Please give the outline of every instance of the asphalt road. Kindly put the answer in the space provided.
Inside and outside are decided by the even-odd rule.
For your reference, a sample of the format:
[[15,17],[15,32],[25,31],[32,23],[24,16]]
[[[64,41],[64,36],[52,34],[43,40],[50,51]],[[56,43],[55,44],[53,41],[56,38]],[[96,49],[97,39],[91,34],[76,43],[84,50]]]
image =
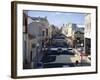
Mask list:
[[[73,48],[71,48],[70,47],[68,43],[67,40],[66,36],[65,36],[62,34],[58,34],[54,36],[53,37],[51,40],[51,44],[45,48],[44,49],[42,52],[43,52],[43,56],[37,66],[38,67],[47,68],[62,67],[68,67],[83,66],[90,66],[91,64],[86,62],[86,60],[82,61],[84,62],[80,61],[82,62],[77,61],[78,58],[78,60],[82,57],[76,57],[75,59],[75,52],[72,52]],[[69,48],[71,49],[69,50],[68,51]]]

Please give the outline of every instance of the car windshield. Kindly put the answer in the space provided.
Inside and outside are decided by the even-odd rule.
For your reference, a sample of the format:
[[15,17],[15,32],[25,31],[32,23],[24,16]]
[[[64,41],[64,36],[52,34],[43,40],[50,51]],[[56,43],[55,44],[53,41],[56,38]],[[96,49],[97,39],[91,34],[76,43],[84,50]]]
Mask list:
[[67,48],[68,46],[66,42],[64,41],[57,40],[53,42],[51,47],[62,47],[65,48],[63,47]]
[[65,39],[65,37],[63,36],[56,36],[55,39]]

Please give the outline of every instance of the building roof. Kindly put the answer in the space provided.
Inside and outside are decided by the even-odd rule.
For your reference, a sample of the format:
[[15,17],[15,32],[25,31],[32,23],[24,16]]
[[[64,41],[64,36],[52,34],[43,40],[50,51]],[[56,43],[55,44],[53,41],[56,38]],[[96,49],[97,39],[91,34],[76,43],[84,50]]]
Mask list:
[[36,20],[40,21],[44,21],[48,22],[47,18],[45,17],[31,17],[32,19],[38,21]]

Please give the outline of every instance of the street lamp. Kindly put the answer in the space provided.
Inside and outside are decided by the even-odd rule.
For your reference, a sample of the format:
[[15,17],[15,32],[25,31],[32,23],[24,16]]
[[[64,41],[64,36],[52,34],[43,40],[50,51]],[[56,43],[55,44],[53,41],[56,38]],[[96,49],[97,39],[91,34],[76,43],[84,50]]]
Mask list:
[[82,64],[83,57],[84,55],[84,51],[82,47],[83,47],[83,43],[81,43],[80,47],[81,45],[81,66]]

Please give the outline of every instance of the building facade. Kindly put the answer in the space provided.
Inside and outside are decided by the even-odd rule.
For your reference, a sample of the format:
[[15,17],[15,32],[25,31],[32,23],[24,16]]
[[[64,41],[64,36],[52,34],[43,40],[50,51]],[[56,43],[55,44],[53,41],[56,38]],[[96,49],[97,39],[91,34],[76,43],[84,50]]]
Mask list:
[[68,29],[66,25],[63,24],[62,28],[61,26],[61,33],[65,35],[67,38],[68,33]]
[[39,62],[36,60],[40,60],[36,58],[40,57],[39,58],[42,56],[42,52],[40,55],[41,49],[46,43],[51,36],[50,31],[49,32],[50,28],[49,23],[46,17],[32,17],[28,16],[27,12],[25,11],[23,14],[23,58],[24,68],[31,68],[35,67],[36,62]]
[[74,34],[77,30],[77,24],[71,23],[69,23],[65,25],[62,27],[62,33],[66,36],[73,39],[74,38]]
[[85,17],[85,35],[84,33],[85,39],[84,43],[85,47],[85,53],[89,55],[91,54],[91,15],[90,14],[86,14]]
[[51,38],[52,37],[59,33],[59,31],[58,27],[54,25],[50,25],[51,34]]
[[71,45],[69,46],[74,47],[75,34],[75,33],[77,30],[77,24],[71,23],[67,23],[69,24],[63,25],[62,30],[62,34],[64,34],[67,38],[67,42]]
[[23,68],[25,68],[29,66],[25,65],[29,63],[28,60],[29,55],[28,52],[28,32],[27,31],[28,21],[27,17],[28,19],[28,12],[27,11],[23,11]]

